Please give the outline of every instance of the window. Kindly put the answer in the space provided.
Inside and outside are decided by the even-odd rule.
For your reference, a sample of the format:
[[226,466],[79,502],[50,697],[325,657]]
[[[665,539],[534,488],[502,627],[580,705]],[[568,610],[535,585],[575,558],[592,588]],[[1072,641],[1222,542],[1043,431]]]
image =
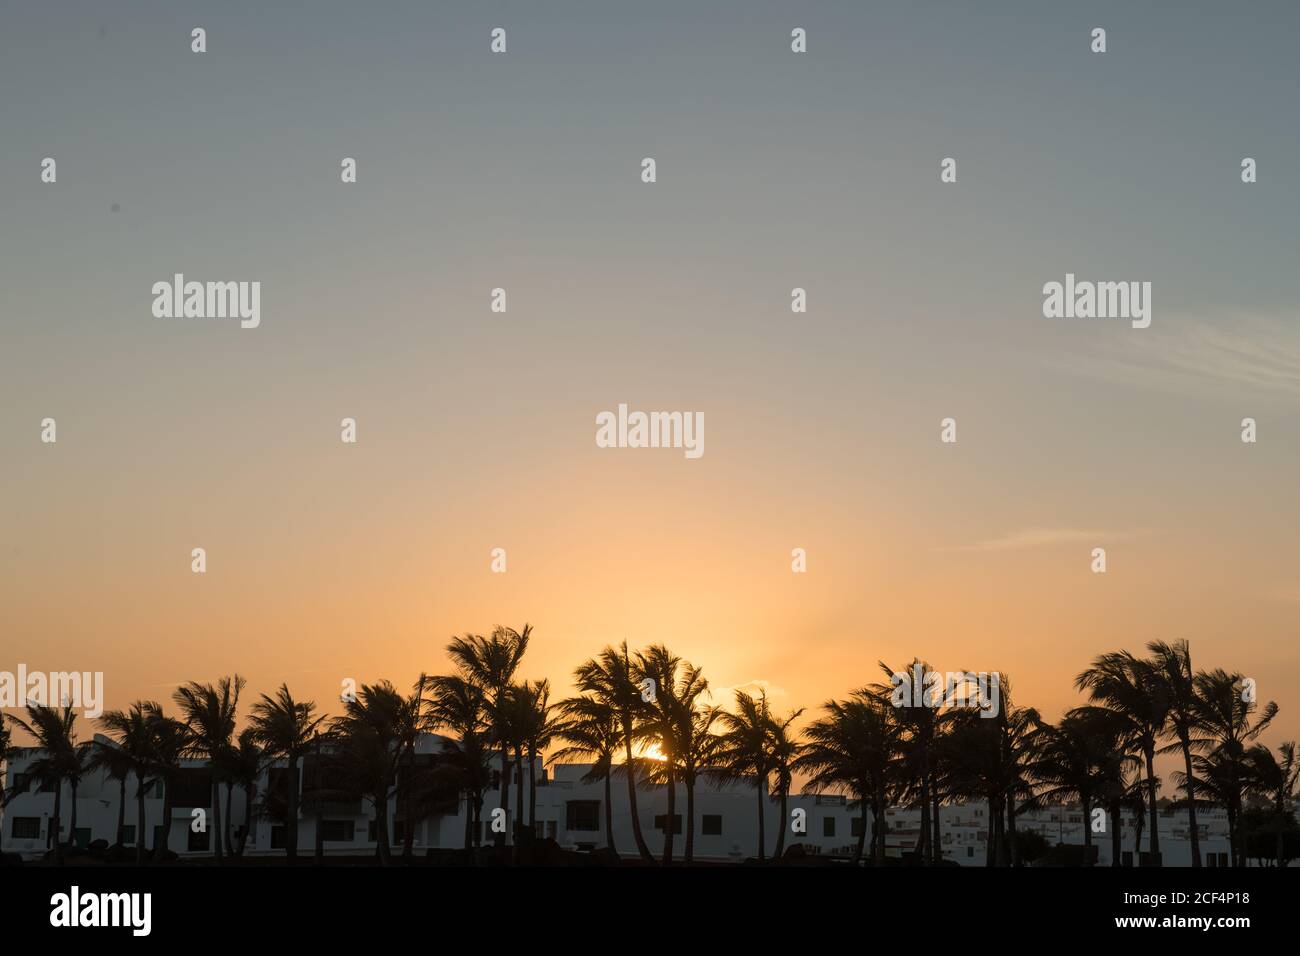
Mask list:
[[197,832],[191,828],[187,828],[188,835],[187,850],[194,852],[206,851],[210,849],[209,842],[209,832],[205,830]]
[[566,802],[566,830],[575,831],[597,831],[601,828],[599,822],[600,814],[600,800],[575,800]]
[[851,819],[851,824],[850,835],[855,838],[862,836],[863,826],[862,827],[863,822],[861,816],[856,816]]
[[[673,834],[680,834],[683,832],[682,823],[682,816],[679,814],[674,814],[673,819]],[[656,815],[654,819],[654,827],[659,830],[664,831],[667,820],[667,814],[663,815]]]
[[722,828],[722,815],[705,814],[702,818],[702,826],[701,831],[703,835],[721,835],[723,831]]
[[78,827],[73,834],[73,838],[76,846],[80,848],[84,849],[88,846],[92,839],[92,830],[88,827]]
[[273,825],[271,828],[271,849],[286,849],[286,829],[284,825]]
[[135,833],[136,829],[134,825],[127,825],[123,827],[122,846],[135,846]]
[[322,840],[326,842],[350,842],[354,840],[355,825],[353,820],[323,820],[322,825]]
[[12,817],[11,836],[15,839],[40,839],[40,817]]
[[549,838],[554,839],[557,835],[557,821],[539,821],[535,821],[534,834],[537,838]]
[[967,854],[966,854],[969,859],[974,857],[974,846],[969,846],[965,849],[967,849]]
[[32,781],[32,774],[19,772],[14,774],[14,789],[17,794],[26,793],[30,788]]
[[823,837],[834,837],[836,833],[836,822],[834,817],[823,817]]

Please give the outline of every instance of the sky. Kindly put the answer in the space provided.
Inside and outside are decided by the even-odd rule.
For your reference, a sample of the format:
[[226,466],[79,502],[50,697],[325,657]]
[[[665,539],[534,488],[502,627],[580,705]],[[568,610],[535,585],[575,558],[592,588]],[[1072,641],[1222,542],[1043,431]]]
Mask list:
[[[521,673],[567,689],[572,668],[610,642],[663,643],[700,666],[717,690],[766,688],[776,709],[815,708],[921,656],[939,670],[1001,671],[1050,720],[1083,701],[1072,680],[1099,653],[1185,637],[1197,666],[1240,671],[1283,708],[1267,743],[1300,733],[1299,338],[1295,280],[1300,194],[1300,68],[1292,48],[1300,13],[1293,3],[628,3],[5,3],[0,26],[0,669],[103,671],[109,708],[238,671],[254,696],[281,683],[335,711],[342,680],[411,682],[444,669],[450,636],[531,622],[536,636]],[[1152,324],[1043,318],[1043,285],[1065,278],[1152,283]],[[151,287],[173,277],[261,282],[261,323],[153,317]],[[706,452],[596,447],[595,415],[619,407],[704,413]],[[507,30],[507,53],[489,52],[492,28]],[[339,441],[342,418],[357,419],[357,443]],[[357,183],[340,182],[342,158],[357,159]],[[808,312],[791,313],[792,288],[807,289]],[[806,548],[807,573],[791,573],[791,549]],[[1092,28],[1107,29],[1107,52],[1090,52]],[[1258,182],[1241,182],[1242,157],[1257,160]],[[957,159],[957,182],[939,181],[944,157]],[[507,313],[488,309],[495,287],[507,289]],[[491,572],[491,549],[506,549],[507,573]],[[793,28],[807,30],[807,53],[790,51]],[[1257,420],[1258,442],[1240,441],[1244,417]],[[207,573],[190,572],[194,547],[206,549]],[[192,28],[207,30],[207,52],[191,52]],[[43,418],[57,420],[57,443],[41,442]],[[945,417],[957,421],[957,443],[939,441]],[[657,182],[641,182],[642,158],[656,159]],[[41,182],[43,158],[57,160],[57,182]],[[1091,571],[1094,547],[1106,548],[1107,573]]]

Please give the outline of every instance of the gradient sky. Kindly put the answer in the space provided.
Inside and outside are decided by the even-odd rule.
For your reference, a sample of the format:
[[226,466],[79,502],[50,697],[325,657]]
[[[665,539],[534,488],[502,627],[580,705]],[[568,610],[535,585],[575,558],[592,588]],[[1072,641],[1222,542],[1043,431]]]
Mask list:
[[[572,667],[610,641],[666,642],[724,688],[766,681],[777,708],[813,707],[919,655],[940,670],[1001,670],[1051,720],[1081,700],[1071,681],[1098,652],[1187,637],[1197,666],[1239,669],[1283,709],[1269,743],[1300,732],[1299,338],[1296,229],[1300,216],[1300,10],[1294,3],[766,3],[7,3],[0,6],[0,608],[0,669],[104,670],[109,707],[238,670],[257,694],[281,682],[333,709],[341,679],[410,681],[443,668],[450,635],[531,621],[537,633],[523,673],[566,686]],[[262,325],[152,318],[150,286],[178,271],[193,279],[262,281]],[[1041,287],[1070,271],[1082,278],[1153,282],[1153,324],[1043,319]],[[705,412],[706,455],[596,448],[594,416],[618,406]],[[341,417],[358,418],[359,444],[339,442]],[[493,26],[508,29],[508,54],[487,52]],[[358,159],[359,183],[339,183],[341,157]],[[1107,28],[1109,53],[1089,53],[1091,27]],[[190,574],[190,548],[207,548],[208,574]],[[958,159],[958,184],[938,182],[942,157]],[[958,419],[958,444],[938,442],[942,417]],[[1258,159],[1259,183],[1240,183],[1241,157]],[[489,573],[491,548],[507,548],[509,573]],[[808,289],[809,313],[790,314],[793,286]],[[809,53],[789,52],[792,27],[808,29]],[[508,289],[508,314],[488,312],[494,286]],[[208,29],[208,53],[190,53],[191,27]],[[808,549],[808,574],[790,573],[791,548]],[[1259,444],[1239,441],[1244,416],[1259,420]],[[58,444],[38,440],[43,417],[58,419]],[[58,160],[58,184],[40,183],[42,157]],[[657,184],[638,181],[643,156],[658,160]],[[1108,548],[1108,574],[1088,569],[1096,546]]]

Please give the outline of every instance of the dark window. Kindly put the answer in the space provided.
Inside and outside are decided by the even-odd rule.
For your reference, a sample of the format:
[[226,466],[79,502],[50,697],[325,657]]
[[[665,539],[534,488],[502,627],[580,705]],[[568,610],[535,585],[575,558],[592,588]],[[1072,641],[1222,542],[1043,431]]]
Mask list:
[[178,810],[200,807],[209,808],[212,804],[212,775],[206,768],[182,768],[170,787],[173,807]]
[[286,849],[286,829],[284,825],[273,825],[271,828],[271,849]]
[[856,816],[851,819],[851,828],[850,835],[855,838],[862,836],[863,826],[862,827],[863,822],[861,816]]
[[974,847],[967,847],[967,858],[973,858],[974,854]]
[[206,851],[210,849],[209,837],[210,835],[208,831],[195,831],[191,826],[188,831],[187,849],[192,852]]
[[122,846],[135,846],[135,833],[136,829],[134,825],[127,825],[123,827]]
[[40,817],[12,817],[11,836],[16,839],[38,839],[40,835]]
[[[682,825],[682,816],[679,814],[674,814],[673,821],[673,834],[680,834],[683,832]],[[664,830],[668,815],[656,815],[654,819],[654,827],[660,830]]]
[[834,817],[823,817],[823,837],[834,837],[836,832],[836,822]]
[[705,814],[702,818],[702,824],[701,831],[703,835],[722,835],[722,815]]
[[23,773],[19,772],[14,775],[14,789],[16,793],[26,793],[30,788],[32,781],[32,775],[28,773]]
[[322,840],[326,842],[350,842],[354,840],[355,825],[353,820],[323,820],[322,825]]
[[600,827],[600,800],[576,800],[566,802],[566,829],[572,831],[598,831]]

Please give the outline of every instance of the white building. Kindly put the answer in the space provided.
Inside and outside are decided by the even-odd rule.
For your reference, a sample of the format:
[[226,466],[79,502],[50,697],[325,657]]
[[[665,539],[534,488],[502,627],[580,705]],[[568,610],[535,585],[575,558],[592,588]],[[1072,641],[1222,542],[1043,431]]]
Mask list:
[[[582,783],[588,765],[540,766],[536,766],[536,835],[554,839],[562,848],[583,851],[607,846],[603,782]],[[758,855],[757,793],[744,783],[719,786],[701,782],[695,793],[694,859],[737,862]],[[36,859],[50,848],[54,793],[26,773],[39,751],[20,748],[9,761],[5,782],[17,791],[0,815],[0,851]],[[863,822],[857,802],[836,795],[792,794],[787,805],[791,820],[785,846],[799,844],[806,855],[846,858],[853,854]],[[329,855],[373,855],[377,848],[373,806],[366,800],[347,800],[299,810],[298,853],[305,857],[314,853],[318,816],[321,822],[324,851]],[[95,841],[116,842],[121,783],[100,772],[85,775],[77,787],[76,832],[72,834],[71,789],[65,782],[61,810],[62,839],[84,847]],[[214,827],[195,828],[194,821],[211,813],[211,784],[205,761],[191,760],[182,763],[182,779],[172,787],[172,820],[167,847],[182,857],[210,855]],[[944,807],[941,816],[941,845],[945,859],[963,866],[984,866],[988,831],[988,807],[980,803]],[[445,806],[416,823],[412,844],[420,855],[431,849],[463,849],[466,824],[464,801],[451,795]],[[1017,828],[1037,831],[1050,843],[1082,844],[1083,816],[1078,807],[1055,807],[1018,817]],[[666,787],[637,790],[638,814],[646,843],[657,857],[662,854],[667,798]],[[1189,865],[1190,855],[1185,811],[1160,814],[1160,843],[1165,865]],[[888,855],[897,857],[916,848],[920,810],[889,809],[886,814]],[[1226,865],[1228,849],[1223,811],[1199,810],[1201,850],[1208,864]],[[636,857],[625,779],[615,777],[611,786],[615,846],[624,858]],[[284,824],[253,815],[245,856],[283,855]],[[246,818],[245,794],[237,788],[228,796],[222,787],[222,824],[230,828],[232,844],[237,844]],[[160,784],[151,784],[145,792],[145,823],[151,851],[161,826],[164,803]],[[135,847],[138,806],[135,778],[126,781],[125,846]],[[261,774],[257,797],[278,799],[283,787],[284,760]],[[781,823],[779,804],[771,798],[765,805],[765,853],[772,855]],[[674,857],[681,858],[685,845],[686,788],[677,785]],[[479,838],[484,846],[493,843],[492,812],[500,804],[499,790],[485,793]],[[441,737],[426,734],[416,743],[417,760],[433,764],[441,755]],[[400,853],[405,825],[395,796],[389,806],[390,845]],[[518,768],[512,764],[507,831],[518,817],[517,792]],[[1132,819],[1121,820],[1123,863],[1132,865]],[[1111,863],[1110,834],[1093,834],[1100,866]],[[524,777],[525,821],[529,788]]]

